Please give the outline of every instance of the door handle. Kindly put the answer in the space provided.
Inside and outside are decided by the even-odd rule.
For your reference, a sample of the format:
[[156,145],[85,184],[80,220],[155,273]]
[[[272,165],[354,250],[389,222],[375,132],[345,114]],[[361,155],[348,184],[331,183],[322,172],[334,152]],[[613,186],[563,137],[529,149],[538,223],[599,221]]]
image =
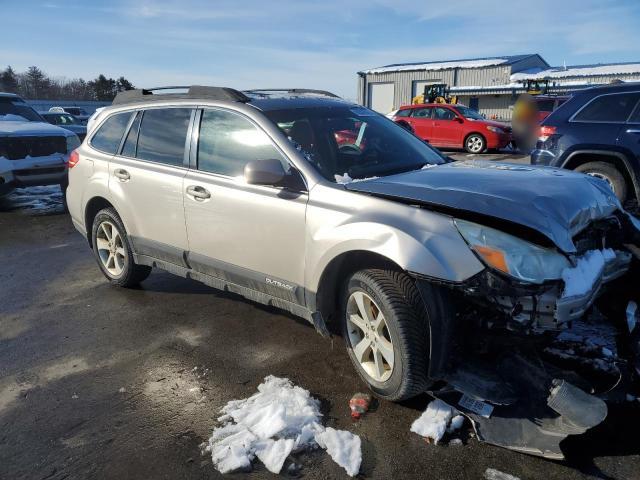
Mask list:
[[130,175],[126,170],[122,169],[118,169],[114,170],[114,176],[118,178],[120,180],[124,182],[124,181],[128,181],[130,179]]
[[627,128],[626,133],[636,134],[640,134],[640,129],[628,129]]
[[186,192],[197,200],[205,200],[211,198],[211,193],[203,187],[199,186],[192,186],[187,187]]

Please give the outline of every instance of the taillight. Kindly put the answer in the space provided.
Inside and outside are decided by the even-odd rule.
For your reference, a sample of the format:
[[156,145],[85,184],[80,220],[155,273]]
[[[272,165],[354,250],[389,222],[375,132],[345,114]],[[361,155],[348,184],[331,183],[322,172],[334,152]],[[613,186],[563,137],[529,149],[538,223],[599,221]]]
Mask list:
[[538,140],[542,142],[544,142],[551,136],[555,134],[557,130],[555,126],[541,126],[539,130],[539,136]]
[[77,151],[78,150],[73,150],[70,154],[68,160],[68,168],[70,169],[74,167],[79,161],[79,155]]

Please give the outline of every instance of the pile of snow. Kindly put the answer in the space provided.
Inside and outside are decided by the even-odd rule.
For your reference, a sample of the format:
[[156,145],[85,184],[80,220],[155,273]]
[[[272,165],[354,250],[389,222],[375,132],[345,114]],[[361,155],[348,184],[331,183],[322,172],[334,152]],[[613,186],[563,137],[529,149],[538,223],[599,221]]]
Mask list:
[[496,469],[491,468],[487,468],[484,474],[484,478],[487,480],[520,480],[519,477],[514,476],[500,471]]
[[354,179],[350,177],[348,173],[345,172],[342,176],[337,174],[333,176],[335,177],[336,183],[341,184],[346,184],[354,182],[358,182],[368,180],[373,180],[378,178],[380,177],[369,177],[361,179]]
[[426,409],[419,418],[415,420],[411,426],[410,430],[425,438],[432,439],[436,445],[446,433],[452,433],[460,428],[464,422],[464,417],[455,409],[439,399],[435,399],[434,401],[430,402]]
[[587,252],[583,257],[579,258],[575,267],[565,268],[562,272],[562,278],[565,284],[565,288],[561,297],[569,297],[579,295],[583,295],[591,291],[596,283],[601,277],[607,262],[616,258],[615,252],[611,249],[604,249],[602,250],[592,250]]
[[621,63],[619,64],[608,64],[584,66],[555,67],[545,70],[534,69],[534,70],[515,73],[511,75],[511,81],[515,82],[529,79],[544,78],[557,79],[571,77],[582,77],[612,75],[627,75],[640,74],[640,63]]
[[335,462],[346,470],[351,477],[358,473],[362,459],[360,438],[346,431],[340,431],[324,427],[320,422],[319,402],[306,390],[293,385],[288,379],[268,375],[258,387],[258,393],[248,398],[229,402],[221,411],[223,415],[217,419],[224,425],[214,429],[205,450],[211,453],[214,465],[222,473],[249,469],[252,461],[256,456],[272,473],[279,473],[289,453],[320,447],[326,450]]
[[10,114],[3,114],[5,115],[0,115],[0,121],[14,121],[23,122],[28,121],[26,118],[20,115]]
[[509,59],[499,58],[494,58],[490,59],[462,60],[455,61],[433,62],[418,64],[414,63],[410,64],[406,64],[390,65],[366,70],[362,73],[371,74],[406,71],[412,71],[421,70],[425,71],[450,69],[457,68],[479,68],[498,65],[506,63]]

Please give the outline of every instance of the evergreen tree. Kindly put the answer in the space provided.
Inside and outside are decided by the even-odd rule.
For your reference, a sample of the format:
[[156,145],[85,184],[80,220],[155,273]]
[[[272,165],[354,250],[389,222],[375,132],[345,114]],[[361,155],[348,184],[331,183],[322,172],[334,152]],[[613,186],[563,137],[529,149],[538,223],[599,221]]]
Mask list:
[[11,93],[18,93],[18,80],[16,72],[11,68],[13,67],[9,66],[0,73],[0,91]]

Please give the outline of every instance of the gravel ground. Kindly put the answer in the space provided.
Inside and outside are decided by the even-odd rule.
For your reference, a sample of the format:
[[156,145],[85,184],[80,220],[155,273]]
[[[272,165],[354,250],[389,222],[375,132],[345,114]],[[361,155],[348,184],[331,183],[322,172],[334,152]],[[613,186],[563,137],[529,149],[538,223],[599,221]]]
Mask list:
[[[461,435],[463,445],[430,445],[408,429],[430,400],[426,395],[402,404],[382,402],[356,424],[349,417],[348,399],[364,388],[350,364],[341,339],[323,340],[308,324],[289,315],[211,289],[200,284],[157,271],[138,289],[127,290],[110,287],[100,274],[85,240],[74,230],[61,205],[61,195],[55,187],[18,191],[0,204],[0,479],[220,478],[209,458],[201,455],[199,445],[208,438],[220,408],[229,400],[249,396],[266,375],[286,376],[321,400],[326,425],[355,432],[363,439],[362,478],[481,479],[488,467],[525,479],[560,480],[586,478],[640,479],[640,408],[630,404],[613,410],[607,422],[584,436],[566,441],[567,462],[553,462],[478,443],[466,428]],[[294,457],[304,479],[346,478],[346,474],[325,453],[311,452]],[[230,478],[273,478],[258,462],[251,473],[235,474]]]

